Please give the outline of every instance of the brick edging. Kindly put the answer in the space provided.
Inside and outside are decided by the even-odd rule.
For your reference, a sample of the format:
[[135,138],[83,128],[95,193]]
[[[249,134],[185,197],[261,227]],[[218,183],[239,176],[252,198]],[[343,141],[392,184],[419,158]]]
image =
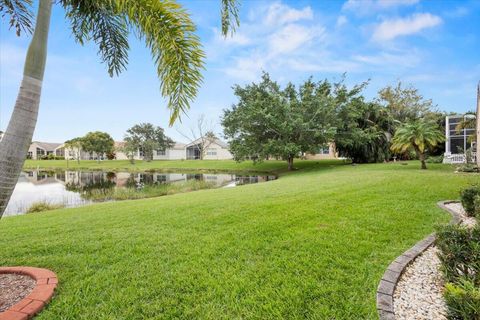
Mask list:
[[[393,302],[393,295],[397,284],[407,266],[412,262],[422,253],[434,243],[436,238],[435,233],[432,233],[399,256],[388,266],[379,283],[376,294],[376,305],[378,314],[380,320],[394,320],[395,316]],[[459,201],[447,200],[449,201],[441,201],[437,203],[437,206],[451,214],[452,218],[450,222],[452,224],[458,224],[461,220],[457,212],[445,206],[446,204]]]
[[29,276],[35,280],[36,284],[33,290],[23,299],[5,311],[0,313],[0,320],[26,320],[31,318],[43,309],[45,305],[49,302],[53,295],[56,287],[58,283],[58,279],[55,273],[47,269],[31,267],[0,267],[0,274],[5,274],[9,273],[25,275]]

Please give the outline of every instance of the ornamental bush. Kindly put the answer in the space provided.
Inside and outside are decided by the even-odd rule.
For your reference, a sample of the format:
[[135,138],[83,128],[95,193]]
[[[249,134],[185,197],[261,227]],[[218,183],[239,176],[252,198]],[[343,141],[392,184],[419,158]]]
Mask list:
[[470,320],[480,319],[480,288],[476,286],[470,281],[464,279],[457,284],[449,283],[445,285],[444,297],[448,308],[448,319]]
[[476,196],[480,195],[480,185],[472,185],[472,186],[465,188],[461,193],[461,201],[462,205],[465,210],[467,215],[470,216],[474,216],[475,214],[475,205],[474,201]]
[[457,225],[448,225],[439,228],[437,234],[437,246],[440,250],[439,255],[442,264],[441,269],[445,277],[447,282],[456,283],[465,278],[480,287],[480,228],[478,225],[473,228],[469,228]]
[[[475,217],[480,221],[480,195],[477,195],[475,198],[474,203],[474,207]],[[476,223],[480,223],[480,222],[478,222]]]

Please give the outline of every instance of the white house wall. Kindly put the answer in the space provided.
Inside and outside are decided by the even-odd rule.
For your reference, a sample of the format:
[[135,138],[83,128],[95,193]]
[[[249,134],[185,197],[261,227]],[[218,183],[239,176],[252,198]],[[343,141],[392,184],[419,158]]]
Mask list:
[[[233,159],[233,157],[229,150],[224,148],[216,143],[212,143],[207,149],[205,153],[204,159],[207,160],[226,160]],[[215,151],[217,155],[208,155],[209,150]]]

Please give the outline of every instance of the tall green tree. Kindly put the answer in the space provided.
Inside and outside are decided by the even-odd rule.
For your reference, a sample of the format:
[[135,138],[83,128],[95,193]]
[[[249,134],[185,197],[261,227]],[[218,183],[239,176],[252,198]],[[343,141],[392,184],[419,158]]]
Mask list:
[[128,129],[124,139],[125,147],[126,150],[140,150],[143,154],[144,160],[149,161],[153,160],[153,154],[155,150],[165,150],[174,146],[174,141],[165,135],[163,128],[154,125],[150,123],[143,123],[132,126],[132,128]]
[[421,169],[427,169],[425,161],[426,155],[426,151],[434,147],[439,143],[443,142],[445,138],[443,133],[435,122],[425,120],[417,120],[404,124],[396,130],[391,149],[395,152],[404,152],[410,149],[413,149],[421,162]]
[[90,156],[96,155],[97,161],[100,161],[100,158],[103,158],[106,154],[114,151],[114,141],[112,137],[108,133],[97,131],[93,132],[88,132],[85,136],[81,138],[81,148],[86,152],[90,153]]
[[355,163],[381,162],[389,159],[390,155],[389,149],[394,128],[394,121],[387,108],[375,102],[370,102],[366,101],[362,93],[368,82],[357,85],[350,89],[348,89],[343,82],[335,85],[335,89],[333,93],[336,101],[337,118],[338,122],[335,137],[335,146],[339,156],[350,158]]
[[327,81],[313,82],[310,78],[297,88],[293,84],[289,84],[282,90],[277,82],[271,80],[265,72],[260,83],[254,83],[245,87],[235,86],[234,91],[240,101],[230,109],[224,110],[222,121],[225,136],[229,141],[230,150],[237,161],[248,159],[262,160],[271,156],[279,157],[287,161],[289,170],[293,170],[293,162],[295,157],[307,152],[315,152],[319,147],[332,141],[335,131],[334,125],[335,121],[334,100],[329,94],[331,86]]
[[378,92],[378,102],[386,107],[391,115],[396,120],[398,124],[424,119],[436,120],[436,107],[430,99],[425,99],[418,89],[412,86],[403,86],[400,81],[396,86],[387,86]]
[[[157,70],[162,95],[168,99],[168,107],[171,111],[170,124],[189,108],[190,102],[196,95],[202,80],[201,71],[204,66],[204,56],[199,39],[195,32],[195,26],[187,12],[174,0],[47,0],[40,0],[34,26],[34,16],[30,10],[31,0],[0,0],[0,16],[5,17],[15,29],[17,34],[34,31],[26,56],[23,77],[15,107],[4,136],[0,141],[0,219],[5,210],[21,171],[36,124],[47,54],[47,45],[50,23],[50,19],[53,3],[64,8],[66,18],[70,24],[73,36],[79,44],[83,44],[88,41],[94,41],[98,46],[98,52],[110,75],[116,75],[125,70],[128,62],[129,34],[132,33],[145,42],[150,51]],[[238,24],[238,2],[234,0],[222,0],[222,30],[225,35]]]
[[[80,162],[82,147],[82,139],[81,137],[77,137],[66,141],[64,145],[67,153],[67,149],[69,153],[71,151],[75,152],[74,153],[74,156],[77,161],[78,165]],[[70,155],[66,153],[64,157],[68,160]]]

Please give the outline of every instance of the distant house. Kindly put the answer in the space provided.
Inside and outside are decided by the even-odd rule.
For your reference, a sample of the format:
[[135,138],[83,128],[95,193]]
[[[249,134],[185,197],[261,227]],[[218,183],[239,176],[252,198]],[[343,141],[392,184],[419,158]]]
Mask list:
[[338,154],[336,151],[335,146],[333,143],[329,143],[329,144],[318,148],[318,149],[315,154],[305,154],[305,158],[309,160],[315,160],[332,159],[336,159],[338,158]]
[[[233,157],[228,148],[228,144],[216,138],[211,140],[206,143],[207,144],[203,159],[206,160],[223,160],[232,159]],[[185,146],[186,159],[191,160],[195,160],[200,159],[201,139],[198,139],[190,143]]]
[[445,152],[443,162],[446,163],[466,163],[466,151],[470,149],[473,151],[471,155],[472,157],[471,161],[475,161],[476,156],[475,149],[476,147],[474,139],[471,139],[472,136],[475,136],[476,132],[475,128],[465,128],[457,130],[457,126],[461,123],[470,121],[475,119],[475,115],[469,114],[463,115],[452,115],[446,117],[445,126]]
[[37,141],[33,141],[30,146],[27,153],[27,158],[32,159],[40,159],[45,156],[52,155],[59,157],[65,157],[65,147],[63,143],[50,143]]
[[[202,140],[198,139],[188,144],[185,144],[176,142],[173,147],[163,150],[155,150],[153,154],[153,160],[193,160],[200,159],[200,148],[199,146]],[[218,139],[214,139],[208,146],[204,158],[206,160],[225,160],[234,158],[228,149],[228,145],[224,142]],[[128,159],[127,155],[121,150],[125,143],[121,142],[115,142],[115,155],[117,160],[124,160]],[[142,150],[138,150],[134,156],[135,161],[143,159],[143,154]]]

